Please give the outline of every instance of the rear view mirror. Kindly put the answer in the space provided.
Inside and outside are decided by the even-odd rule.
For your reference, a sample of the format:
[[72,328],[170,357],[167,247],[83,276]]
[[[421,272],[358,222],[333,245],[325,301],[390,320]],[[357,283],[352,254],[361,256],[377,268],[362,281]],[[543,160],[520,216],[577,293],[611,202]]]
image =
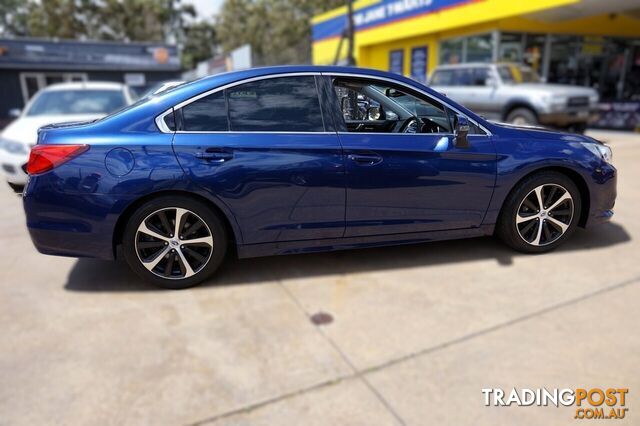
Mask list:
[[470,146],[467,138],[470,128],[470,126],[468,118],[462,115],[457,115],[455,118],[454,141],[455,146],[459,148],[467,148]]

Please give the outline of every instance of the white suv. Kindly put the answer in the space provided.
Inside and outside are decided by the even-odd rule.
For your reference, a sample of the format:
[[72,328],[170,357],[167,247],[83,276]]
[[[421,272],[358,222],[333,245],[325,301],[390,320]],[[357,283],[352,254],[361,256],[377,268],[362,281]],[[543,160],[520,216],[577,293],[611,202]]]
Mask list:
[[30,148],[37,142],[37,130],[44,125],[65,122],[95,120],[132,103],[133,98],[128,87],[120,83],[100,82],[75,82],[56,84],[47,87],[37,93],[13,122],[0,133],[0,169],[10,186],[17,191],[21,191],[27,180],[27,175],[23,169],[28,159]]
[[519,125],[544,125],[581,132],[585,130],[592,111],[596,108],[599,98],[598,93],[593,89],[586,87],[543,83],[532,68],[517,64],[508,64],[467,63],[463,64],[439,66],[434,70],[428,85],[490,120],[504,121]]

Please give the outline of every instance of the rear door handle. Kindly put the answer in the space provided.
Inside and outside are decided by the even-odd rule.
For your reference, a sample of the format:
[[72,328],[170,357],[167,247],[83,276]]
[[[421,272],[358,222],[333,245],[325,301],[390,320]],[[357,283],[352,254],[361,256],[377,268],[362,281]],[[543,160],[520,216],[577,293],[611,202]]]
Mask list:
[[369,153],[365,154],[349,154],[348,159],[354,162],[359,165],[365,166],[369,166],[378,164],[382,162],[383,158],[379,155],[375,153]]
[[204,152],[197,152],[195,155],[196,158],[210,162],[221,163],[233,159],[233,154],[230,150],[213,148],[209,148]]

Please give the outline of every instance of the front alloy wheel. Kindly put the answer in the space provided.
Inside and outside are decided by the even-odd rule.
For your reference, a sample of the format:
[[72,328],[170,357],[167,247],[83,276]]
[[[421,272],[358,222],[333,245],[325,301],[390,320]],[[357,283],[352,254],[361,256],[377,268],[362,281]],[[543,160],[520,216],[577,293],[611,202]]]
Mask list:
[[574,231],[581,216],[582,201],[580,192],[573,180],[566,175],[555,171],[542,171],[527,177],[517,184],[507,197],[503,206],[496,225],[496,233],[505,243],[517,250],[527,253],[540,253],[552,250],[568,238]]
[[520,237],[526,242],[534,246],[542,246],[550,244],[562,237],[569,227],[573,218],[573,200],[569,191],[560,185],[554,184],[538,185],[525,196],[518,209],[516,220],[516,226]]

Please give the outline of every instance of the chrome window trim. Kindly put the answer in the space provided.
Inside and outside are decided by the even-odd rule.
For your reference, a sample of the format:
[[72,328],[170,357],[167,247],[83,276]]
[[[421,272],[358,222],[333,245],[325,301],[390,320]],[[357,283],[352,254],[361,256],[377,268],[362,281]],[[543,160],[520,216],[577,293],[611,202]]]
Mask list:
[[322,131],[318,132],[304,131],[177,131],[172,133],[183,134],[314,134],[335,135],[337,132],[332,132]]
[[[469,135],[472,136],[492,136],[492,133],[484,126],[448,103],[434,97],[430,94],[418,88],[396,80],[385,77],[362,74],[335,72],[292,72],[288,73],[282,73],[265,75],[248,78],[227,84],[196,95],[170,108],[155,118],[156,124],[162,133],[199,133],[208,134],[223,133],[227,134],[248,133],[259,134],[263,133],[268,134],[278,133],[287,134],[333,134],[340,133],[347,134],[356,132],[318,132],[264,131],[171,131],[166,125],[163,118],[170,113],[202,98],[226,89],[250,82],[282,77],[311,76],[327,76],[348,77],[364,79],[372,79],[391,83],[402,86],[428,97],[433,100],[442,104],[466,118],[484,131],[486,135]],[[403,133],[379,133],[373,132],[367,133],[363,132],[359,134],[393,134],[398,135]],[[451,135],[454,133],[444,133],[441,135]]]
[[162,133],[176,133],[169,128],[164,120],[165,117],[171,113],[173,113],[174,109],[170,108],[155,118],[155,123]]

